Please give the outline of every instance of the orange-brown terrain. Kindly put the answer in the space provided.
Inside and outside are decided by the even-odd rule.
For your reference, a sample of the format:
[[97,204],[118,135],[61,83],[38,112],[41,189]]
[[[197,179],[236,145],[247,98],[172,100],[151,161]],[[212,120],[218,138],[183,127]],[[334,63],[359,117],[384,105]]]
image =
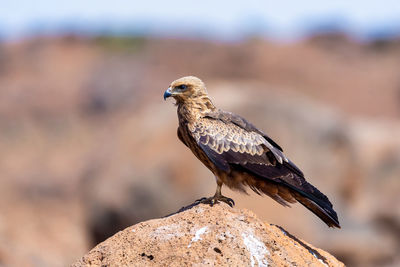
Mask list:
[[0,266],[64,266],[76,261],[96,244],[126,227],[151,218],[157,218],[173,212],[203,196],[211,196],[215,189],[214,177],[176,137],[177,121],[176,110],[171,101],[163,101],[162,94],[172,80],[187,75],[196,75],[204,81],[216,106],[242,115],[272,137],[304,172],[308,180],[329,197],[338,213],[342,230],[329,229],[308,211],[298,204],[289,209],[280,206],[270,199],[253,194],[243,195],[223,188],[224,195],[234,198],[238,207],[250,209],[261,219],[283,227],[294,235],[330,253],[349,266],[395,266],[400,263],[400,136],[400,45],[398,41],[379,41],[362,44],[340,35],[326,36],[322,35],[286,44],[257,39],[234,43],[228,43],[175,39],[118,38],[109,37],[87,38],[73,36],[48,38],[39,37],[16,42],[0,43],[0,170],[2,185],[0,189]]
[[88,266],[205,266],[312,266],[321,266],[341,267],[345,265],[328,253],[296,238],[280,226],[266,223],[262,221],[250,211],[232,208],[225,204],[221,204],[213,206],[202,204],[190,209],[164,218],[148,220],[127,228],[119,232],[98,245],[71,266],[73,267]]

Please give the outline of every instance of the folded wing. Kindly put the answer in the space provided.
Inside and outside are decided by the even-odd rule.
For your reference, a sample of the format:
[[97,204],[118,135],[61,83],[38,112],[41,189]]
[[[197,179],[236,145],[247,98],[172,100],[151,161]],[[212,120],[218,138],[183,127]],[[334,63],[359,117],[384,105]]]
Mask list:
[[281,147],[265,134],[241,117],[228,112],[219,111],[211,113],[189,126],[190,133],[200,147],[219,170],[228,173],[241,173],[243,177],[248,177],[242,181],[257,193],[265,193],[283,205],[287,206],[291,203],[298,201],[318,216],[329,226],[336,227],[340,227],[336,213],[333,209],[329,199],[316,188],[306,181],[303,174],[299,168],[295,165],[284,155]]

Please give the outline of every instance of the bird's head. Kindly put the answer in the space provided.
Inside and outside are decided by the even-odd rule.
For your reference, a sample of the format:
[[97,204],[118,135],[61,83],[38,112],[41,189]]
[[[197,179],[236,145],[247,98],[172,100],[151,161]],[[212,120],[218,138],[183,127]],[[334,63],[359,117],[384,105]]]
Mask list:
[[197,98],[207,97],[207,93],[205,85],[199,78],[192,76],[187,76],[176,80],[171,83],[169,87],[164,94],[164,100],[169,97],[173,97],[177,102],[177,104],[196,99]]

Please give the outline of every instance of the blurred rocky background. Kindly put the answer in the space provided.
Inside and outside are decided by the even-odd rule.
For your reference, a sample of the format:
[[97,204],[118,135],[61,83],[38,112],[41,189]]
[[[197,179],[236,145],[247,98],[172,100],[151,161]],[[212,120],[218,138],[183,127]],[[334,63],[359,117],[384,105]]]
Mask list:
[[329,252],[349,266],[400,266],[400,38],[395,36],[360,39],[344,31],[318,31],[295,40],[283,41],[254,34],[237,40],[226,40],[168,35],[84,33],[60,30],[59,34],[33,34],[20,38],[3,38],[0,47],[0,266],[64,266],[73,262],[99,242],[130,225],[169,214],[201,197],[213,195],[215,188],[214,177],[176,137],[177,119],[173,101],[163,101],[162,96],[171,81],[186,75],[195,75],[204,80],[215,104],[219,107],[242,115],[263,130],[284,148],[285,153],[303,170],[308,180],[328,195],[339,215],[342,230],[328,229],[319,219],[298,204],[286,209],[266,197],[253,194],[245,195],[223,189],[224,194],[235,199],[237,207],[250,209],[266,222],[280,225],[299,238]]

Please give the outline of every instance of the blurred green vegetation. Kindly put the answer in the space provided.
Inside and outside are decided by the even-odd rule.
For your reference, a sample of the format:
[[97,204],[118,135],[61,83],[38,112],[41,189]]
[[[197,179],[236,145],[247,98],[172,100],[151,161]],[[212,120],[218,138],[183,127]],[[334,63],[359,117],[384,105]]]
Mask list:
[[95,43],[106,50],[114,52],[119,52],[136,53],[141,51],[146,46],[147,38],[140,36],[132,36],[124,35],[126,36],[104,35],[100,35],[102,36],[97,36],[93,39]]

